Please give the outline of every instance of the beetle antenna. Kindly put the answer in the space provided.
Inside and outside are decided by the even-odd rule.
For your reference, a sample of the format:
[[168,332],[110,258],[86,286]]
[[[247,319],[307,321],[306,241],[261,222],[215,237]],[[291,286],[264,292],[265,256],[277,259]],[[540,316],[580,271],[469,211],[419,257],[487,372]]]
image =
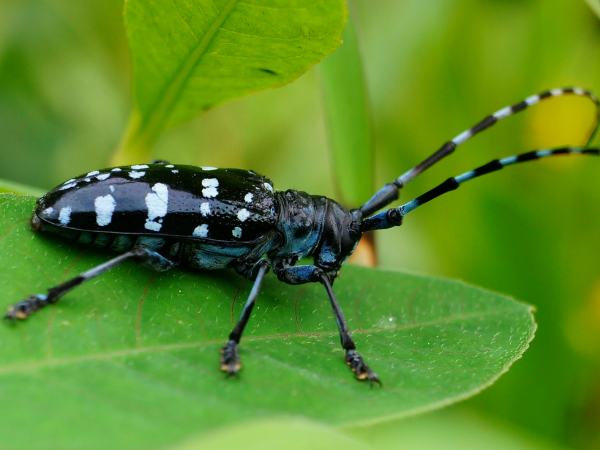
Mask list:
[[403,174],[391,183],[387,184],[360,208],[363,217],[367,217],[397,199],[401,188],[407,183],[450,154],[460,145],[464,143],[477,134],[492,126],[500,120],[513,115],[545,99],[569,95],[583,96],[593,101],[596,107],[596,119],[585,146],[589,145],[595,136],[600,123],[600,103],[597,97],[590,91],[575,87],[576,88],[559,88],[550,90],[528,97],[524,100],[514,105],[503,108],[488,116],[473,127],[461,133],[451,140],[447,142],[438,150],[419,164]]
[[494,160],[474,170],[462,174],[456,177],[450,178],[434,188],[411,201],[397,208],[390,209],[368,218],[362,221],[361,228],[363,232],[390,228],[402,224],[402,220],[405,215],[426,203],[448,192],[455,190],[463,183],[483,175],[500,170],[507,166],[515,164],[539,159],[551,156],[567,155],[572,154],[595,155],[600,155],[600,149],[594,148],[586,148],[566,147],[553,150],[549,149],[533,151],[522,154]]

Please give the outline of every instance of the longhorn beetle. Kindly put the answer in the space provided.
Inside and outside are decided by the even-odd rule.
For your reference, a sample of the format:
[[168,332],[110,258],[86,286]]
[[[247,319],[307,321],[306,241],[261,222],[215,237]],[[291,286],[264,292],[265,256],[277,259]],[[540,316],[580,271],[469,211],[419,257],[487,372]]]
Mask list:
[[[574,154],[599,155],[599,149],[570,147],[534,151],[493,161],[478,168],[448,180],[404,205],[374,214],[397,199],[401,187],[449,154],[470,138],[501,120],[545,99],[570,94],[587,97],[596,104],[596,120],[588,145],[597,130],[600,116],[600,102],[591,92],[579,88],[552,89],[498,111],[445,144],[428,158],[381,189],[360,208],[348,210],[332,199],[294,190],[274,191],[271,180],[252,171],[169,164],[165,161],[97,170],[67,181],[39,199],[30,223],[35,231],[49,231],[80,242],[118,251],[121,255],[48,290],[48,294],[36,294],[10,307],[6,315],[7,320],[25,319],[44,306],[55,303],[65,294],[77,286],[130,259],[156,271],[166,271],[182,263],[192,269],[207,270],[231,268],[254,283],[240,318],[221,350],[220,368],[229,375],[237,374],[241,367],[238,346],[265,276],[271,267],[280,281],[290,284],[321,283],[327,292],[339,330],[346,363],[360,380],[380,383],[377,375],[359,355],[332,287],[341,267],[355,249],[365,232],[400,226],[405,215],[422,205],[472,179],[510,165],[551,156]],[[314,265],[296,265],[303,256],[313,256]]]

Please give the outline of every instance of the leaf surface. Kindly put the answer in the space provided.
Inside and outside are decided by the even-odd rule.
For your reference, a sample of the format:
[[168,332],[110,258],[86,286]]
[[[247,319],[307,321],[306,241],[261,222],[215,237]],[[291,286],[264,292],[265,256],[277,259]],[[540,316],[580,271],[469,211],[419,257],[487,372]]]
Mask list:
[[[3,448],[18,449],[59,448],[64,449],[159,448],[243,419],[300,416],[338,426],[370,423],[436,408],[473,395],[493,382],[525,351],[536,329],[530,307],[506,297],[458,282],[403,273],[346,266],[334,286],[360,352],[382,379],[383,389],[356,381],[344,363],[339,338],[326,295],[321,285],[289,286],[268,275],[242,341],[241,354],[244,367],[239,378],[226,379],[218,368],[219,350],[240,313],[252,284],[230,271],[195,273],[179,269],[160,274],[127,263],[68,294],[57,304],[39,312],[25,322],[0,324],[0,419]],[[31,231],[28,221],[34,206],[33,198],[5,194],[0,196],[0,289],[3,307],[54,285],[107,260],[113,255]]]
[[125,141],[115,159],[120,163],[144,162],[150,149],[163,132],[225,101],[267,89],[286,85],[296,79],[341,44],[341,35],[346,19],[346,8],[343,0],[130,0],[125,3],[125,18],[134,64],[134,109]]

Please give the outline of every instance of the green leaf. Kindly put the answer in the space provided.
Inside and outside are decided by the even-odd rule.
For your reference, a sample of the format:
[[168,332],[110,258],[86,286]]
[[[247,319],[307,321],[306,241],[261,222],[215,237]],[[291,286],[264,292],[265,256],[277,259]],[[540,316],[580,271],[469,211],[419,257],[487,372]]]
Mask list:
[[38,197],[42,196],[46,192],[41,189],[23,184],[20,183],[2,179],[0,179],[0,193],[10,193],[22,195],[29,195]]
[[[349,426],[416,414],[464,399],[490,385],[526,350],[535,330],[531,307],[461,282],[351,266],[345,267],[335,287],[360,352],[384,381],[383,388],[356,381],[346,365],[327,297],[321,285],[290,286],[278,282],[272,274],[268,276],[240,347],[244,367],[239,378],[227,379],[218,369],[219,351],[243,306],[252,284],[230,271],[195,273],[179,269],[157,274],[129,262],[70,293],[57,304],[39,312],[23,323],[0,324],[0,418],[3,448],[62,448],[158,448],[242,419],[301,416],[332,425]],[[0,196],[0,289],[3,307],[48,288],[107,260],[111,254],[32,232],[28,222],[34,206],[33,198],[6,194]]]
[[586,2],[593,11],[600,17],[600,1],[598,0],[585,0]]
[[212,0],[130,0],[125,3],[125,20],[134,61],[134,110],[124,142],[115,159],[119,164],[147,160],[150,149],[163,132],[223,102],[267,89],[286,85],[300,76],[339,46],[346,18],[346,8],[343,0]]
[[194,438],[170,450],[212,450],[233,449],[256,450],[349,450],[372,450],[369,446],[359,440],[353,439],[332,427],[296,418],[290,419],[272,418],[252,421],[223,428],[205,437]]
[[356,439],[368,442],[374,450],[397,450],[401,441],[401,450],[508,450],[554,450],[567,449],[551,441],[545,436],[528,433],[520,427],[511,426],[488,415],[472,411],[461,405],[400,421],[395,420],[378,423],[364,427],[360,426],[343,430]]
[[338,197],[349,207],[357,207],[364,203],[374,192],[374,156],[373,152],[371,122],[360,54],[355,26],[351,14],[343,34],[343,45],[334,53],[326,58],[319,66],[328,125]]

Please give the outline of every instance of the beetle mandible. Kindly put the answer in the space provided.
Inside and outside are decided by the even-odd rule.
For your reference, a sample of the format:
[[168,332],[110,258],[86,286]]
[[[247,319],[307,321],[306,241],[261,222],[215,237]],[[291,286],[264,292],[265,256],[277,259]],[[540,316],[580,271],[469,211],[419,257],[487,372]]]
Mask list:
[[[339,330],[346,363],[358,379],[381,383],[378,377],[359,354],[332,288],[341,267],[353,252],[365,232],[400,226],[404,216],[414,209],[476,177],[499,170],[506,166],[549,156],[572,154],[599,155],[599,149],[568,147],[550,150],[539,150],[495,160],[476,169],[452,178],[404,205],[374,214],[398,198],[400,189],[408,182],[455,150],[457,146],[501,120],[545,99],[570,94],[587,97],[596,104],[596,122],[588,142],[593,138],[598,126],[600,105],[594,94],[579,88],[561,88],[531,96],[516,104],[499,110],[445,144],[428,158],[381,189],[360,208],[348,210],[332,199],[295,190],[275,191],[270,180],[253,172],[239,169],[221,169],[170,164],[165,161],[97,170],[67,181],[39,199],[31,223],[34,230],[54,232],[71,239],[120,252],[119,256],[48,290],[48,294],[36,294],[10,307],[6,319],[25,319],[44,306],[55,303],[70,290],[131,258],[155,271],[166,271],[182,263],[192,269],[207,270],[231,268],[254,283],[240,318],[222,349],[220,368],[229,375],[236,375],[241,367],[238,346],[265,276],[271,268],[280,281],[290,284],[321,283],[327,292]],[[313,256],[313,265],[296,265],[304,256]]]

